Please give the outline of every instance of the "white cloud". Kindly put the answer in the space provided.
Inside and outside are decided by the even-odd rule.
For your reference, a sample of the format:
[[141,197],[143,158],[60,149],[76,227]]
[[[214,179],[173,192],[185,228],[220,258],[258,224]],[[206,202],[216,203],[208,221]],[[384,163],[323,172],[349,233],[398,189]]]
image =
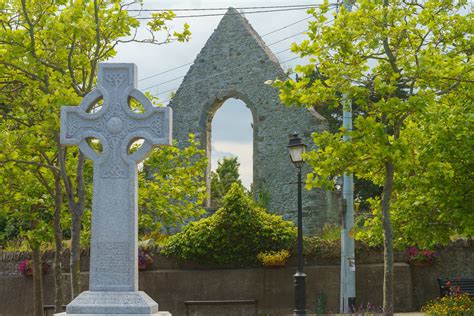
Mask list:
[[213,144],[212,148],[211,169],[214,170],[217,168],[217,163],[219,158],[221,159],[225,157],[232,157],[237,156],[240,164],[239,171],[243,185],[247,188],[250,188],[250,185],[253,181],[253,145],[251,142],[247,143],[243,143],[225,142],[218,141]]

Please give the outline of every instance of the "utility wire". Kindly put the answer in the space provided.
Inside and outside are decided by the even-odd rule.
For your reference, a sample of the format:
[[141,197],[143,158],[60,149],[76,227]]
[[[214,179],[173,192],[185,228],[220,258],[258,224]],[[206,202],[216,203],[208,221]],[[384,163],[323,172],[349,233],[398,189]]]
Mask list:
[[159,76],[160,75],[171,72],[172,71],[179,69],[192,64],[194,62],[189,62],[187,63],[182,65],[165,71],[146,77],[143,78],[138,80],[139,82],[142,81]]
[[[312,16],[308,16],[303,19],[301,19],[289,24],[277,29],[271,31],[260,36],[262,37],[262,38],[271,34],[273,34],[280,31],[297,24],[309,19],[313,17]],[[156,77],[163,74],[182,68],[189,65],[193,63],[194,62],[190,62],[180,66],[161,72],[142,78],[138,80],[139,82]],[[303,33],[305,32],[300,32],[293,36],[295,36]],[[269,46],[277,43],[273,43],[267,46]],[[287,38],[280,40],[282,41],[289,38]]]
[[[162,74],[168,73],[172,71],[177,69],[182,68],[191,64],[193,64],[193,62],[189,62],[180,66],[161,72],[144,78],[139,80],[139,82],[142,81],[155,77],[156,77]],[[183,75],[154,85],[148,87],[143,90],[145,90],[163,85],[170,82],[183,78],[184,78],[185,75]],[[272,43],[266,46],[268,47],[281,42],[288,39],[300,34],[302,34],[306,31],[303,31],[291,36],[285,38],[276,42]],[[289,48],[282,51],[275,53],[275,55],[279,54],[286,51],[288,51],[292,48]]]
[[[313,5],[315,6],[310,6],[303,8],[278,9],[270,10],[264,10],[254,11],[230,13],[214,13],[210,14],[190,15],[177,15],[173,17],[173,19],[180,18],[187,18],[208,17],[220,16],[229,15],[238,15],[245,14],[243,15],[252,14],[263,13],[278,12],[282,12],[306,9],[315,8],[319,6],[320,5]],[[150,20],[154,18],[152,17],[136,17],[136,19],[141,20]]]
[[277,32],[292,26],[307,20],[311,18],[312,18],[312,16],[308,16],[303,19],[296,21],[290,24],[286,25],[282,27],[269,32],[262,35],[261,36],[261,37],[265,37],[266,36]]
[[[204,81],[208,79],[233,70],[237,69],[243,66],[244,65],[237,67],[230,69],[227,70],[217,74],[212,75],[196,81],[190,83],[182,86],[183,87],[188,86]],[[281,61],[281,65],[299,58],[298,56],[291,58],[282,62]],[[171,89],[157,94],[153,96],[157,96],[174,90],[176,89]],[[246,64],[245,65],[251,64],[259,61],[260,60],[255,60],[257,61],[250,62]],[[161,102],[163,103],[168,102],[173,98],[168,99]]]
[[[153,85],[147,87],[142,90],[146,90],[160,86],[165,84],[171,82],[181,79],[185,77],[185,75],[177,77],[176,77],[172,79],[166,81]],[[277,55],[284,52],[288,51],[292,48],[288,48],[288,49],[283,50],[276,53],[274,54]],[[235,69],[239,68],[242,66],[240,66],[236,68],[232,68]],[[274,45],[272,44],[268,45],[266,46],[269,46]],[[248,64],[243,64],[246,65]],[[286,39],[288,39],[287,37]],[[173,90],[172,88],[171,90]],[[163,93],[165,93],[164,91]],[[160,94],[162,94],[161,92]]]
[[[215,77],[228,72],[233,71],[240,68],[260,61],[260,59],[257,59],[242,65],[220,72],[198,80],[192,82],[185,85],[179,87],[184,87],[195,84],[200,82],[205,81],[210,78]],[[154,95],[155,96],[156,96],[170,92],[175,90],[177,87],[170,89],[159,93]],[[284,61],[279,64],[284,64],[288,62],[300,58],[297,56],[290,59]],[[275,54],[277,54],[290,50],[290,48],[279,52]],[[177,78],[175,79],[179,79],[181,78]]]
[[306,32],[306,30],[304,31],[302,31],[292,35],[276,41],[271,43],[272,44],[268,44],[267,46],[271,46],[277,44],[286,40],[302,34]]
[[[129,9],[126,11],[132,12],[145,11],[143,12],[158,11],[213,11],[219,11],[228,10],[230,7],[221,7],[219,8],[171,8],[165,9],[167,8],[153,9]],[[298,4],[294,5],[286,5],[264,6],[242,7],[235,7],[234,9],[238,10],[242,10],[265,9],[285,8],[308,7],[312,7],[322,5],[320,4]]]
[[[191,85],[200,82],[204,81],[212,77],[214,77],[224,73],[238,69],[242,67],[253,63],[258,62],[258,59],[240,66],[229,69],[224,71],[204,78],[190,83],[189,84],[183,85],[183,87]],[[161,92],[155,95],[156,96],[170,92],[175,90],[176,88],[177,87],[170,89],[163,92]],[[151,88],[157,87],[165,83],[162,83],[151,86],[150,86],[142,90],[147,90]],[[169,82],[174,81],[185,77],[187,75],[185,75],[166,81]],[[282,62],[280,63],[283,64],[296,59],[299,58],[298,56]],[[275,53],[275,55],[285,52],[286,51],[288,51],[292,48],[289,48],[282,51]],[[324,21],[323,25],[334,21],[334,19]],[[268,45],[266,46],[268,47],[282,41],[278,41]],[[285,39],[292,38],[290,37],[289,37]]]

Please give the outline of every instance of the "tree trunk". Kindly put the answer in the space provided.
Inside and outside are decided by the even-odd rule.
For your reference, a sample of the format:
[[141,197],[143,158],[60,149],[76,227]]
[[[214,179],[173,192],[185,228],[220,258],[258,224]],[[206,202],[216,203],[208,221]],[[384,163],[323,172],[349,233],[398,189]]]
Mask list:
[[68,206],[72,216],[71,231],[70,267],[71,300],[79,295],[81,290],[80,283],[80,243],[81,227],[84,208],[85,196],[84,178],[83,171],[85,158],[83,154],[79,151],[76,172],[76,191],[74,192],[71,180],[67,173],[66,166],[66,148],[60,145],[59,148],[59,158],[61,174],[61,177],[63,181],[68,201]]
[[55,295],[54,297],[55,313],[59,313],[62,312],[63,298],[62,265],[62,232],[60,222],[61,215],[62,197],[62,192],[61,179],[59,175],[55,173],[55,201],[54,220],[53,224],[54,232],[55,247],[54,266]]
[[71,274],[71,283],[72,299],[79,295],[81,291],[80,270],[80,238],[82,226],[82,221],[84,209],[85,197],[84,170],[85,156],[79,151],[76,172],[76,189],[77,203],[74,203],[74,207],[71,208],[72,216],[71,246],[70,268]]
[[79,295],[81,291],[80,272],[80,240],[81,228],[82,214],[76,214],[77,210],[74,210],[72,216],[71,240],[70,261],[70,270],[71,292],[71,299],[73,299]]
[[33,261],[33,275],[34,297],[34,316],[43,316],[43,301],[42,280],[41,257],[39,245],[31,245]]
[[382,215],[382,225],[384,232],[384,272],[383,295],[383,309],[384,315],[393,315],[394,309],[394,288],[393,284],[394,276],[393,251],[393,235],[390,212],[390,202],[393,188],[394,170],[394,162],[385,162],[385,181],[381,203]]

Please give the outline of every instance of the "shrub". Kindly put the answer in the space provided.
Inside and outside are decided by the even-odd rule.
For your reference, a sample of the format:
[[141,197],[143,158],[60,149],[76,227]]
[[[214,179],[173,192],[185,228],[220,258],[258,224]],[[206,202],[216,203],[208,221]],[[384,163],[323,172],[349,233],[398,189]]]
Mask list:
[[340,240],[327,240],[320,236],[303,236],[303,252],[304,256],[309,257],[314,257],[330,259],[335,258],[339,258],[341,250],[340,245]]
[[170,237],[163,251],[166,255],[173,255],[182,260],[190,260],[204,263],[233,264],[241,265],[248,264],[255,264],[257,260],[257,253],[264,251],[290,249],[296,237],[296,229],[293,222],[284,220],[279,216],[267,213],[264,209],[257,207],[241,186],[237,184],[233,184],[223,200],[222,206],[211,216],[189,224],[183,228],[182,232]]
[[340,245],[340,241],[341,231],[340,227],[334,224],[325,224],[320,234],[313,236],[303,236],[303,251],[304,255],[308,257],[331,258],[339,258],[341,250]]
[[424,306],[423,306],[421,311],[429,315],[446,316],[455,316],[474,315],[474,299],[469,296],[469,294],[463,294],[459,295],[455,295],[445,296],[434,300],[429,302]]

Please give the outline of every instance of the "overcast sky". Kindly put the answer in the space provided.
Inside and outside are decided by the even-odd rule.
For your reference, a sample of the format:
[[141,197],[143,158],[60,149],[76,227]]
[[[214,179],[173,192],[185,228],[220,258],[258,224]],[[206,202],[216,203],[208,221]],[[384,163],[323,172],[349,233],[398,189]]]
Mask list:
[[[189,23],[192,34],[191,40],[186,43],[174,43],[163,45],[156,45],[132,43],[119,45],[117,49],[118,53],[112,62],[134,62],[138,67],[139,88],[143,91],[149,91],[162,99],[166,103],[170,96],[169,90],[176,90],[181,82],[190,65],[142,81],[142,79],[192,62],[200,51],[222,18],[222,15],[212,17],[186,18],[176,19],[170,23],[175,30],[181,30],[184,22]],[[218,110],[213,120],[212,129],[212,170],[217,166],[217,159],[226,156],[237,155],[241,164],[240,172],[243,183],[248,188],[252,180],[252,143],[251,114],[242,101],[230,99]],[[244,14],[272,51],[277,53],[290,47],[292,42],[298,42],[304,39],[305,35],[300,33],[306,30],[308,21],[303,21],[263,37],[263,35],[308,17],[306,10],[285,11],[251,14]],[[270,1],[227,1],[219,0],[183,1],[170,1],[144,0],[144,9],[193,8],[242,7],[294,5],[305,4],[314,4],[316,1],[299,0],[294,2],[274,0]],[[285,70],[298,64],[298,59],[286,63],[284,62],[296,56],[287,51],[276,55]],[[191,15],[215,13],[225,13],[225,11],[176,11],[176,15]],[[139,35],[146,36],[146,20],[142,20],[142,26],[139,31]],[[142,18],[150,15],[147,13],[141,13]],[[130,8],[140,9],[139,5]]]

